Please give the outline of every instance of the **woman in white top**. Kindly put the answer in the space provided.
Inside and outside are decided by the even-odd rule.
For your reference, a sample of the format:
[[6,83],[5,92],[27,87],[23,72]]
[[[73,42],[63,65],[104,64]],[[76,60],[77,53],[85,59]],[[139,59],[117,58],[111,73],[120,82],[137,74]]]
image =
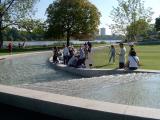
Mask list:
[[119,44],[120,48],[119,59],[119,69],[121,69],[125,67],[126,55],[126,48],[125,48],[123,43],[121,43]]
[[138,69],[139,65],[139,59],[137,55],[136,57],[136,53],[133,49],[131,52],[130,50],[130,54],[128,58],[128,62],[129,70],[134,70]]

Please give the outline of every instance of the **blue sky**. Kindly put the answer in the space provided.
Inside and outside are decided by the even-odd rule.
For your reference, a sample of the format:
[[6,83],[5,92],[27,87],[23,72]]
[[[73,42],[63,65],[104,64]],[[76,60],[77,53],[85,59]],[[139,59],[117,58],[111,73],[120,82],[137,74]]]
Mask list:
[[[111,11],[113,6],[116,7],[117,5],[117,0],[88,0],[91,2],[96,5],[96,6],[99,10],[101,12],[102,16],[100,22],[101,20],[101,23],[99,27],[102,28],[100,27],[104,27],[106,28],[106,32],[107,34],[111,34],[110,29],[109,31],[108,25],[112,23],[112,21],[109,17]],[[45,14],[46,8],[55,0],[40,0],[40,1],[36,6],[37,10],[36,14],[36,18],[42,19],[45,20],[46,18]],[[144,0],[145,2],[145,7],[151,7],[154,13],[153,18],[153,22],[152,20],[153,24],[156,17],[160,16],[160,0]]]

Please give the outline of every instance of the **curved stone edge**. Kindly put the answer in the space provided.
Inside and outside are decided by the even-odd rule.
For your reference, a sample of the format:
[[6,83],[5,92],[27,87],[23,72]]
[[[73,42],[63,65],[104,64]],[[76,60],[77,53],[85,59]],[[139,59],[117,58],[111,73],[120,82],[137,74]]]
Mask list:
[[106,102],[102,102],[91,100],[84,99],[80,98],[72,97],[61,95],[51,93],[43,92],[32,90],[27,89],[8,86],[0,85],[0,101],[1,103],[10,105],[42,113],[50,115],[57,117],[62,118],[73,120],[132,120],[130,119],[137,120],[159,120],[160,118],[160,109],[155,109],[140,107],[132,106],[117,104]]
[[65,65],[61,64],[54,64],[52,61],[52,56],[51,58],[50,56],[49,61],[54,68],[57,69],[67,72],[71,73],[72,74],[81,76],[86,77],[96,77],[106,75],[120,74],[133,73],[160,73],[160,71],[156,70],[146,70],[140,69],[133,71],[129,70],[117,69],[96,69],[90,68],[92,69],[88,68],[79,68],[69,67]]

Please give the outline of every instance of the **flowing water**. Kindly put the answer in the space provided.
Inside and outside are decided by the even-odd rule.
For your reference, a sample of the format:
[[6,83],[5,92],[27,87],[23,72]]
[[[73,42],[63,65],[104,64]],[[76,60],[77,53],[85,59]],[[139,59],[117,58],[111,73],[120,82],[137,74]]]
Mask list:
[[28,55],[17,57],[11,57],[7,59],[3,60],[0,61],[0,83],[2,84],[9,85],[26,84],[30,83],[31,84],[38,82],[57,81],[79,78],[78,76],[71,75],[61,71],[55,70],[51,67],[49,62],[48,61],[48,60],[51,55],[51,53],[49,53],[45,52],[45,53],[36,54],[32,55]]
[[154,108],[160,108],[160,74],[156,74],[138,73],[139,74],[134,73],[133,74],[119,75],[112,75],[99,77],[75,79],[62,81],[54,81],[42,83],[27,84],[18,86],[18,87],[22,87],[26,88],[55,93],[63,95],[65,95],[90,99],[101,101],[116,103],[123,104],[139,106],[142,106]]

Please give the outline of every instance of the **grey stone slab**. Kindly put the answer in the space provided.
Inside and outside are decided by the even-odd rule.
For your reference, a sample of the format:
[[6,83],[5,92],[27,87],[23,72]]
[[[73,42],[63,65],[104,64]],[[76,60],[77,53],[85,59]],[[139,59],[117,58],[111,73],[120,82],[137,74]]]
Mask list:
[[34,111],[62,118],[74,120],[139,120],[160,119],[160,111],[159,109],[155,109],[139,107],[124,105],[105,102],[102,102],[84,99],[75,97],[71,97],[62,95],[55,94],[44,92],[37,91],[19,88],[1,85],[0,86],[0,102],[6,104]]

